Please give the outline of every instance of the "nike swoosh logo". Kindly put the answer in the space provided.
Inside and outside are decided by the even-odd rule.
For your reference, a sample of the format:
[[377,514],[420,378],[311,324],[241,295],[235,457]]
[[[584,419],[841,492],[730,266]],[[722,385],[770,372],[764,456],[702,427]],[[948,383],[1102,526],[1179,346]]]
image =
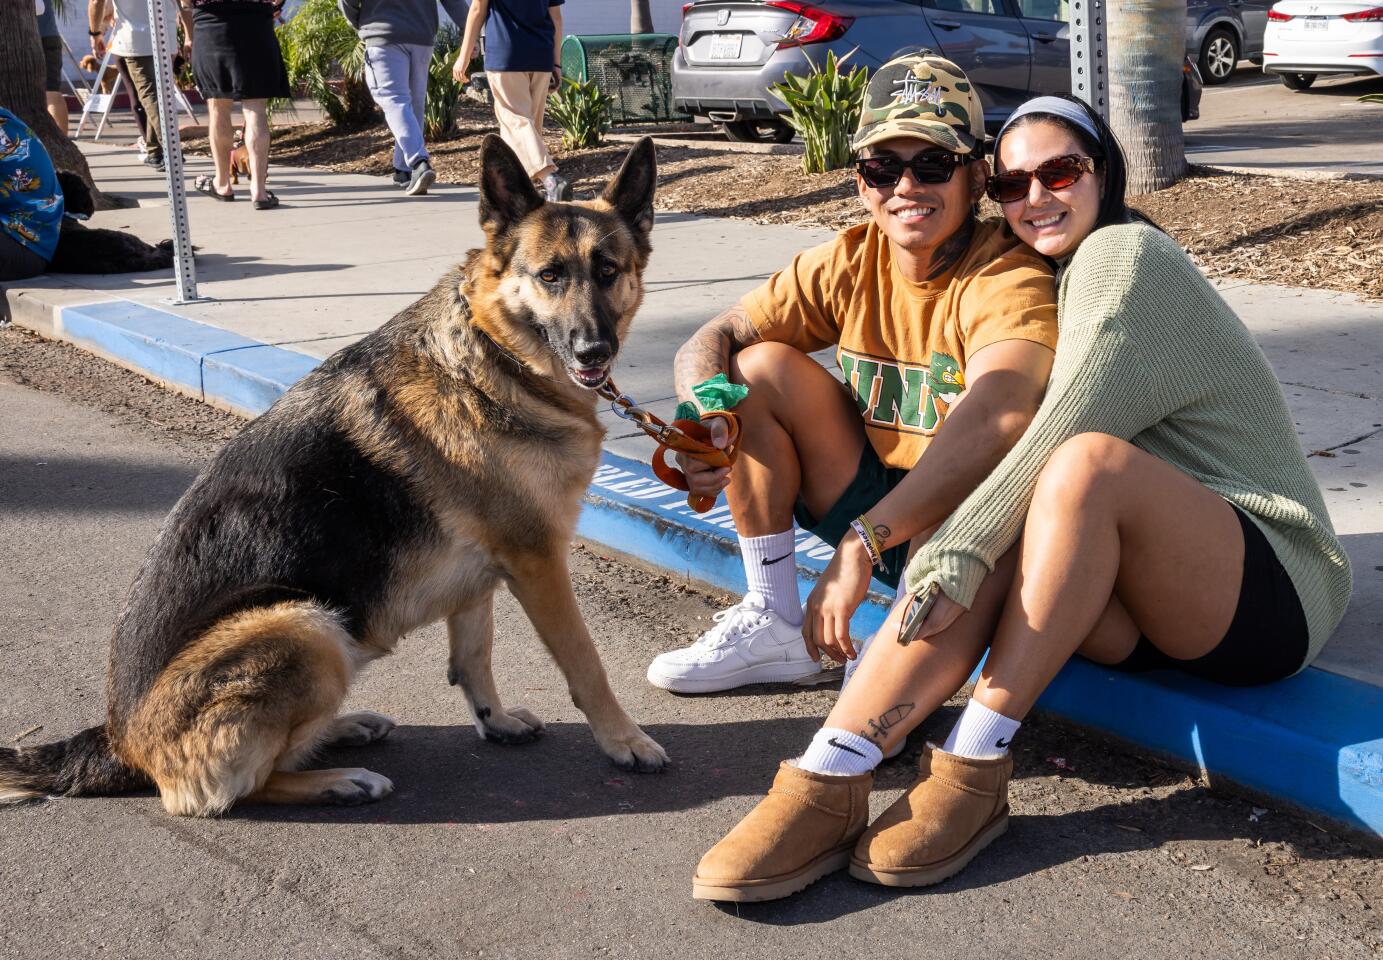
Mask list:
[[792,553],[789,553],[774,559],[769,559],[765,558],[761,560],[761,565],[773,565],[793,555]]
[[859,751],[848,746],[838,742],[836,738],[832,737],[828,741],[829,744],[839,749],[866,759],[866,755]]
[[1006,749],[1011,742],[1011,738],[1007,739],[1000,738],[995,742],[995,747],[1001,749]]

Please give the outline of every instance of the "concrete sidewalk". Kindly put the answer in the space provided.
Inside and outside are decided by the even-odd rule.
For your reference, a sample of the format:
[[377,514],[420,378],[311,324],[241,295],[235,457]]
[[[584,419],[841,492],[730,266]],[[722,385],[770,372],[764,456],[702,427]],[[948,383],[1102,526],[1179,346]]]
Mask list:
[[[1260,341],[1282,381],[1338,530],[1355,566],[1356,595],[1346,620],[1314,668],[1284,683],[1254,691],[1230,691],[1173,674],[1129,677],[1074,663],[1053,687],[1043,706],[1383,836],[1383,504],[1383,309],[1344,295],[1232,283],[1221,289]],[[245,198],[227,205],[193,194],[188,201],[201,292],[209,302],[172,307],[172,276],[49,277],[6,291],[15,322],[69,340],[213,403],[256,413],[320,359],[369,332],[431,286],[439,275],[482,241],[471,187],[439,187],[427,198],[405,199],[383,178],[276,168],[272,186],[284,204],[278,211],[255,211]],[[823,231],[660,213],[645,305],[616,370],[620,386],[653,411],[671,414],[671,354],[694,328],[787,263],[794,252],[831,236]],[[647,466],[653,445],[607,413],[611,430],[581,530],[584,536],[729,589],[743,588],[724,507],[701,518],[690,513],[679,495],[653,480]],[[103,189],[139,198],[141,207],[98,214],[92,225],[127,229],[153,242],[170,233],[162,180],[122,146],[82,144]],[[829,558],[831,546],[803,534],[798,543],[799,568],[807,587]],[[860,611],[856,632],[869,631],[884,612],[877,602]],[[208,160],[189,159],[189,178],[210,168]]]

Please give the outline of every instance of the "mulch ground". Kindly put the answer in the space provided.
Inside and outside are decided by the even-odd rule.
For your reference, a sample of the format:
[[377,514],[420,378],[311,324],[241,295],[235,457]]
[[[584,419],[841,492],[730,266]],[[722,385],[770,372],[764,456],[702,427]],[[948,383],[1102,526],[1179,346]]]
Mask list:
[[[1133,204],[1173,235],[1211,277],[1342,291],[1383,301],[1383,181],[1316,181],[1232,174],[1196,167],[1191,176],[1169,189],[1135,198]],[[657,209],[772,223],[802,224],[837,229],[864,220],[850,171],[804,175],[797,156],[734,152],[727,149],[660,145]],[[271,154],[276,163],[384,176],[390,174],[392,142],[384,125],[342,132],[320,124],[303,124],[276,129]],[[475,184],[480,138],[495,128],[490,108],[469,102],[462,106],[457,136],[429,146],[441,183]],[[595,195],[621,162],[628,145],[614,143],[590,150],[563,151],[557,131],[549,129],[547,139],[564,174],[572,181],[578,198]],[[206,151],[205,140],[187,139],[188,151]],[[997,214],[997,208],[985,200],[986,214]]]

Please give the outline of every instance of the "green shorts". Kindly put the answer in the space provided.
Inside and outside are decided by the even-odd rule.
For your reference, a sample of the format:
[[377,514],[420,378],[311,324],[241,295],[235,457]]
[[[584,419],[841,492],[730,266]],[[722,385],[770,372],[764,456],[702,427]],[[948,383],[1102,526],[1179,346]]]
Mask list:
[[[821,519],[816,520],[799,496],[794,508],[794,517],[798,525],[833,546],[838,545],[850,529],[851,522],[877,504],[908,474],[908,470],[883,466],[871,444],[866,439],[855,477],[847,488]],[[885,551],[883,558],[886,570],[875,569],[873,577],[896,590],[905,568],[908,544],[902,543]]]

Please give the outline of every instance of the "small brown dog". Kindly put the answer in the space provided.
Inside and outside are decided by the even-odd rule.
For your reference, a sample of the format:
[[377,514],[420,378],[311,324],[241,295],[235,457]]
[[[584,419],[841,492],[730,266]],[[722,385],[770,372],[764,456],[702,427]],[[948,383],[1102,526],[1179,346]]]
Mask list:
[[231,184],[239,184],[239,174],[244,174],[248,179],[249,175],[248,149],[245,144],[243,130],[235,130],[233,144],[230,154],[230,166]]
[[[120,74],[118,69],[114,66],[108,66],[103,74],[98,79],[97,85],[101,93],[110,93],[114,88],[116,81]],[[100,62],[95,56],[88,54],[80,60],[79,65],[85,73],[96,74],[100,69]]]

